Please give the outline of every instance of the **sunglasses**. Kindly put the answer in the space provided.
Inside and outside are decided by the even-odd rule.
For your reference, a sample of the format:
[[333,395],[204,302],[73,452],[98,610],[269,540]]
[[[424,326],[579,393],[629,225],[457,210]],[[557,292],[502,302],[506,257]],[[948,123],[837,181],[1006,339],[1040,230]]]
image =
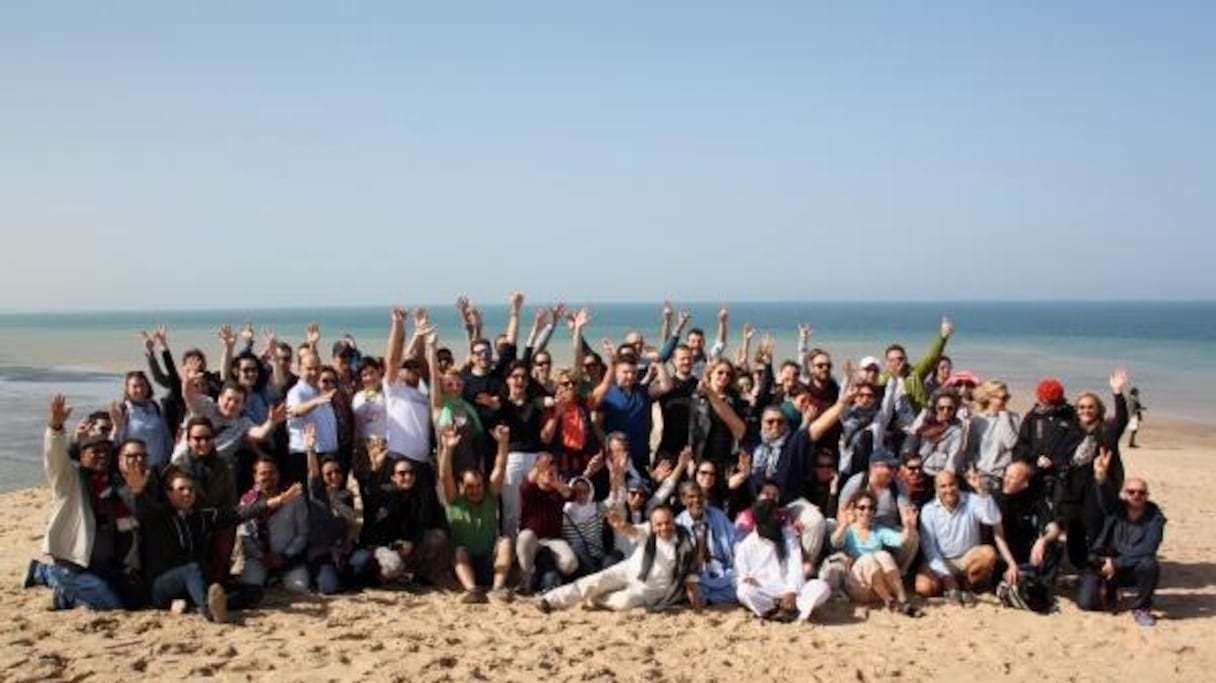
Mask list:
[[472,351],[472,355],[479,357],[489,357],[491,354],[491,350],[483,348]]
[[411,469],[398,469],[393,472],[393,476],[410,476],[414,475],[414,471]]
[[859,505],[854,508],[858,512],[865,511],[873,511],[874,508],[870,505]]
[[921,471],[923,467],[920,465],[905,465],[905,468],[910,471]]
[[1124,493],[1129,496],[1136,496],[1147,495],[1147,490],[1143,489],[1125,489]]

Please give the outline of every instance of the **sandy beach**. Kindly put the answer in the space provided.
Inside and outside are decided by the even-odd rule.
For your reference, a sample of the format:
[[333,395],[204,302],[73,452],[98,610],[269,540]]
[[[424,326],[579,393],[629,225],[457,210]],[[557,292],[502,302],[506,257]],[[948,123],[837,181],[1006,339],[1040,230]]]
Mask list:
[[1057,681],[1210,680],[1216,656],[1206,645],[1216,633],[1216,543],[1205,529],[1216,512],[1210,493],[1216,481],[1207,459],[1216,443],[1216,428],[1152,422],[1141,433],[1144,448],[1124,452],[1129,472],[1142,473],[1170,519],[1162,552],[1163,576],[1156,607],[1162,619],[1154,630],[1135,627],[1130,614],[1085,614],[1063,598],[1058,615],[1044,616],[1005,610],[988,594],[975,609],[929,604],[926,618],[915,620],[832,601],[805,626],[761,622],[739,608],[657,615],[576,610],[544,616],[526,599],[507,605],[461,606],[453,593],[375,591],[332,598],[299,598],[272,592],[260,610],[235,614],[235,623],[214,626],[195,616],[150,611],[131,613],[49,612],[46,589],[22,590],[19,584],[26,562],[37,554],[50,505],[45,487],[0,495],[10,514],[0,534],[0,612],[7,616],[0,628],[0,681],[217,680],[584,681],[877,680],[984,679]]

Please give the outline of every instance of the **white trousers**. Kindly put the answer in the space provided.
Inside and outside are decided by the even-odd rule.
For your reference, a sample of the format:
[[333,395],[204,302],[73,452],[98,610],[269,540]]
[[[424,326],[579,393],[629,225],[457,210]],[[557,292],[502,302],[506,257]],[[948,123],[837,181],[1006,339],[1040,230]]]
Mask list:
[[[759,616],[764,616],[775,608],[786,591],[785,585],[781,583],[754,585],[740,581],[736,590],[739,602]],[[831,588],[824,581],[813,579],[804,584],[797,594],[796,602],[800,620],[807,620],[814,609],[826,603],[831,593]]]

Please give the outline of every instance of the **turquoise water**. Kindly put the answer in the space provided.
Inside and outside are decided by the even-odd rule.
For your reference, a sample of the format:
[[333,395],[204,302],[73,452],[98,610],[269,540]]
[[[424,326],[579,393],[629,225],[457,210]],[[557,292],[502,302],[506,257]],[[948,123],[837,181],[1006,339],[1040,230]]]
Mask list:
[[[814,303],[745,303],[731,305],[730,342],[733,350],[745,320],[776,339],[779,359],[794,355],[797,325],[808,322],[815,330],[812,344],[828,348],[836,357],[880,356],[888,343],[903,343],[915,361],[933,339],[943,313],[954,321],[958,330],[947,351],[957,367],[1008,381],[1016,393],[1028,394],[1044,375],[1062,378],[1071,395],[1085,388],[1107,393],[1106,379],[1114,365],[1127,365],[1152,414],[1199,422],[1216,421],[1210,388],[1216,380],[1216,302],[1060,302]],[[135,332],[160,322],[169,325],[173,339],[198,338],[210,357],[219,358],[213,330],[222,323],[270,326],[289,341],[301,341],[306,324],[318,321],[329,343],[342,332],[351,332],[366,350],[381,354],[388,325],[388,307],[361,308],[127,312],[78,314],[0,315],[0,364],[0,490],[38,484],[42,425],[47,395],[59,390],[67,393],[79,412],[99,408],[120,393],[120,376],[79,367],[143,367]],[[600,337],[620,338],[627,330],[638,329],[650,340],[658,338],[660,304],[598,304],[590,307],[593,319],[588,336],[595,345]],[[123,356],[108,363],[51,363],[49,368],[14,360],[32,355],[22,351],[66,340],[83,345],[124,349]],[[455,345],[463,334],[452,305],[446,304],[429,308],[447,344]],[[717,304],[689,305],[693,325],[703,328],[711,339],[715,333]],[[506,319],[506,307],[485,305],[486,333],[501,331]],[[559,361],[569,357],[569,336],[561,329],[551,345]],[[526,337],[533,309],[526,305],[519,338]],[[173,344],[178,355],[187,347]]]

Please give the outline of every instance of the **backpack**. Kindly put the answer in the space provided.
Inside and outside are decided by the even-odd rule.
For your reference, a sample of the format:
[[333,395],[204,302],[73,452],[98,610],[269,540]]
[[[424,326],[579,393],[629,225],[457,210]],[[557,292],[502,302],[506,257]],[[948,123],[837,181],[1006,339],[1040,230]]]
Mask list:
[[1003,579],[997,586],[996,593],[1002,604],[1008,608],[1032,611],[1038,614],[1049,614],[1057,610],[1056,600],[1052,586],[1033,571],[1026,571],[1019,574],[1019,582],[1015,585],[1010,585]]

